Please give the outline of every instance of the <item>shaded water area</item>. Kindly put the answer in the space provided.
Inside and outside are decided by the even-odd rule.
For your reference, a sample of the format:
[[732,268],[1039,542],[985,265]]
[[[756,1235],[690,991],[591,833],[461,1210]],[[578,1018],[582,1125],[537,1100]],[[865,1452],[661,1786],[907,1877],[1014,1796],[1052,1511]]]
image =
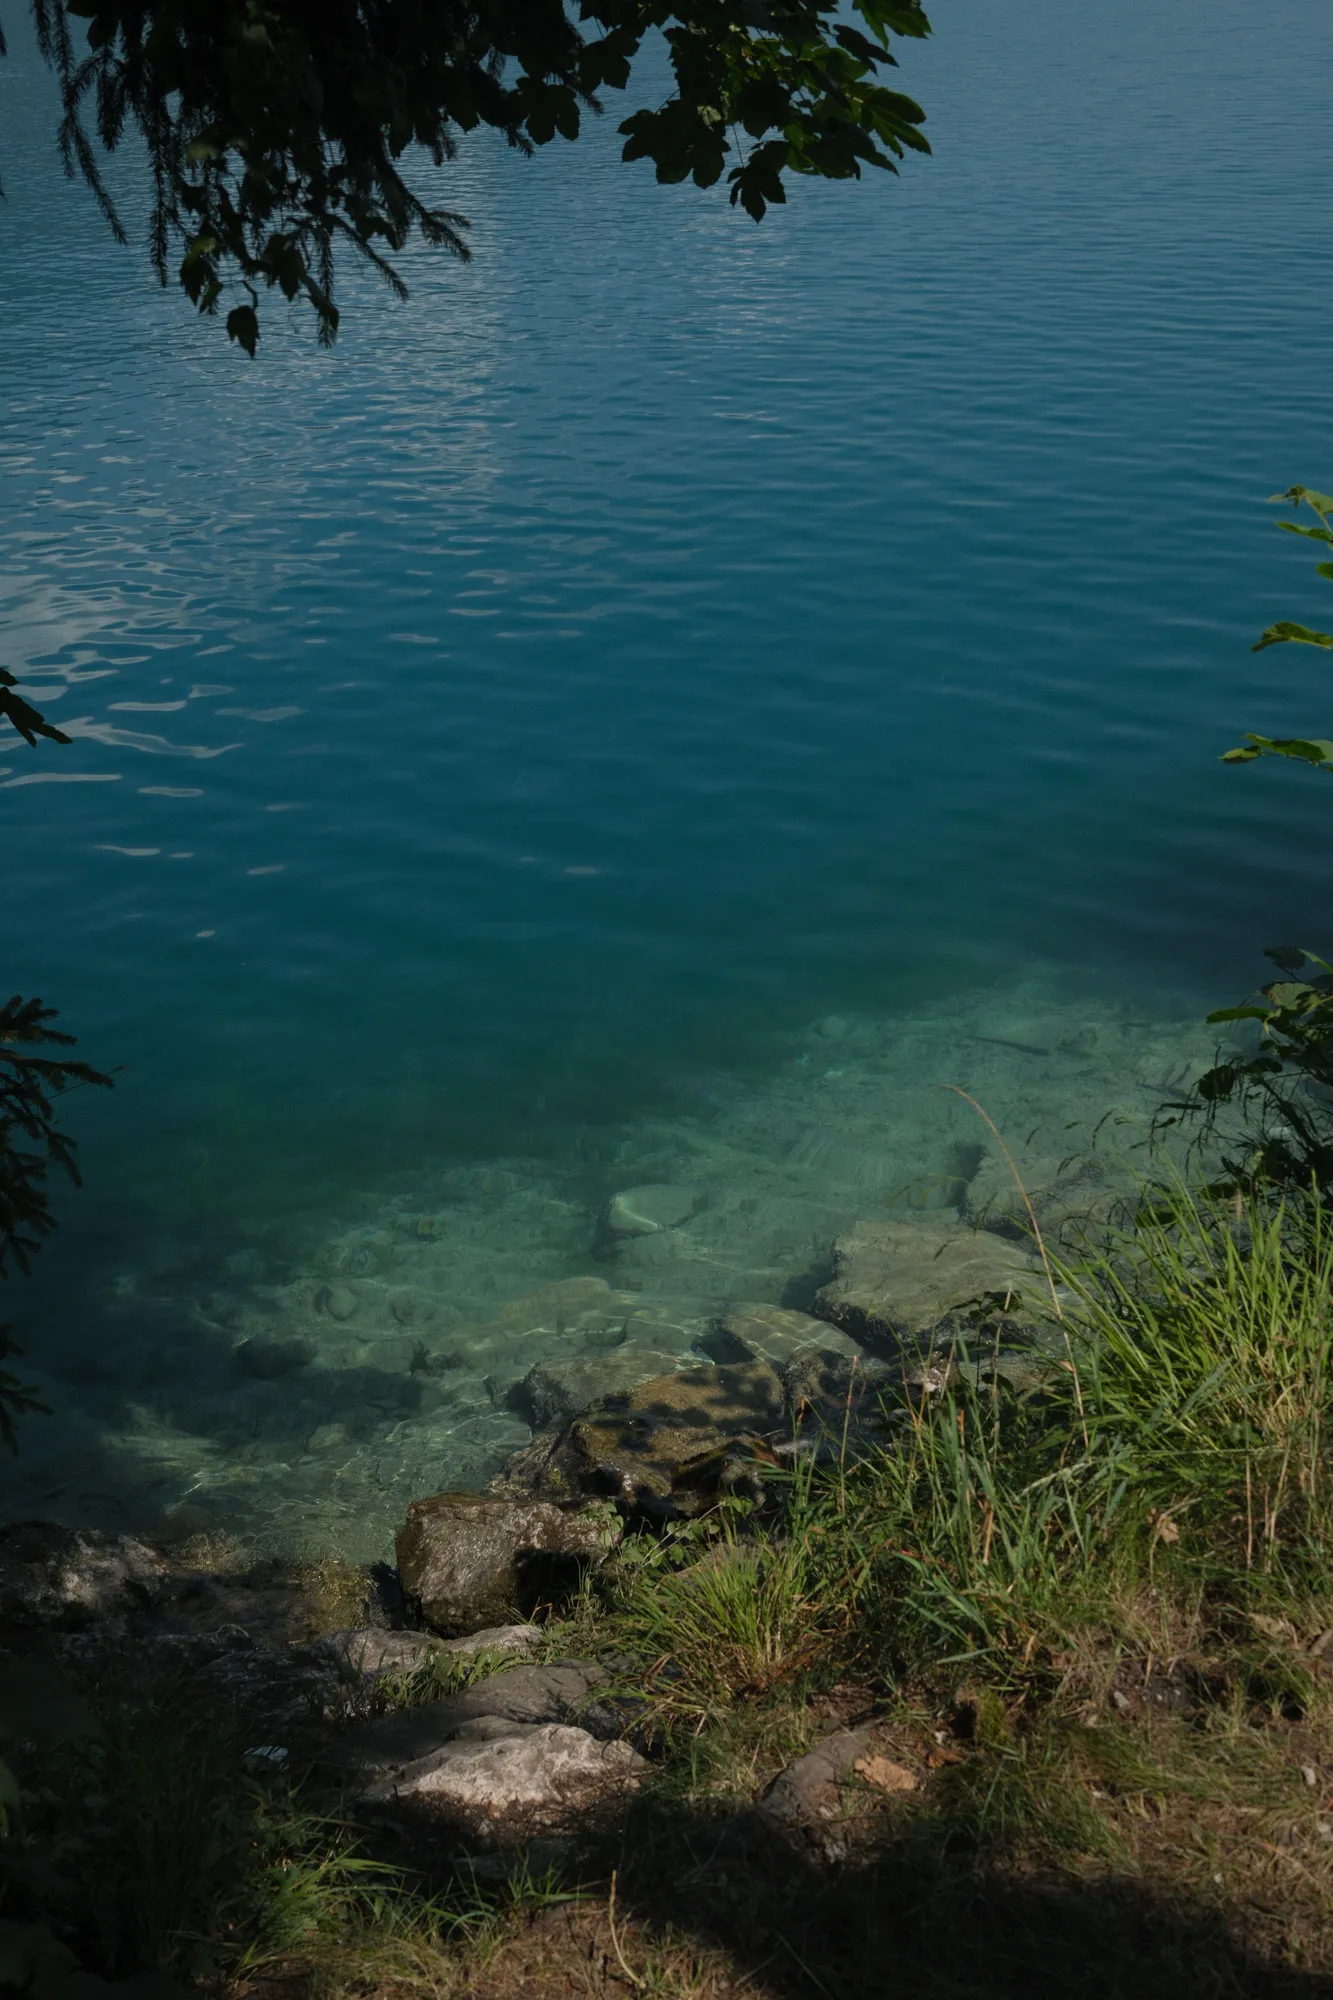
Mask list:
[[[69,1100],[87,1176],[35,1278],[6,1301],[55,1415],[29,1423],[0,1504],[73,1520],[228,1527],[268,1545],[379,1554],[411,1493],[485,1481],[529,1432],[517,1383],[543,1357],[633,1345],[682,1359],[728,1300],[808,1302],[838,1231],[868,1214],[967,1211],[985,1131],[945,1084],[972,1090],[1021,1151],[1136,1162],[1153,1107],[1209,1056],[1206,1008],[1245,990],[1264,943],[1317,940],[1326,801],[1285,771],[1217,766],[1241,731],[1308,732],[1324,712],[1318,656],[1247,649],[1273,616],[1316,616],[1308,569],[1272,530],[1262,497],[1296,479],[1328,485],[1329,249],[1320,189],[1292,166],[1291,135],[1322,122],[1333,70],[1319,4],[1190,6],[957,3],[903,63],[937,150],[892,184],[801,188],[760,230],[699,191],[662,189],[618,163],[611,119],[578,148],[527,162],[468,141],[441,194],[475,225],[470,267],[410,255],[405,309],[348,273],[344,337],[326,356],[273,310],[253,366],[107,241],[88,198],[53,172],[50,97],[23,37],[0,72],[6,332],[0,355],[0,635],[72,747],[7,748],[1,772],[9,986],[56,1002],[90,1060],[123,1066],[114,1095]],[[687,1190],[678,1225],[613,1241],[607,1200],[646,1182]]]

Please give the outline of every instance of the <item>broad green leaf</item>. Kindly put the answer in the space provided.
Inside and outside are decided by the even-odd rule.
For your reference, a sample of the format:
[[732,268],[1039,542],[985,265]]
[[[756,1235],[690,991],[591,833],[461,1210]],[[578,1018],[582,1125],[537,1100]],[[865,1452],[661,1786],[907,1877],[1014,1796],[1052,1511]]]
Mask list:
[[1273,755],[1305,762],[1319,768],[1333,768],[1333,741],[1296,739],[1268,739],[1255,735],[1249,735],[1246,746],[1224,753],[1220,761],[1231,763],[1248,762],[1259,756]]
[[1303,1009],[1308,1005],[1317,1002],[1321,996],[1306,982],[1278,982],[1267,988],[1267,996],[1274,1007],[1280,1010]]
[[1278,524],[1281,530],[1301,537],[1319,540],[1328,543],[1333,543],[1333,531],[1325,527],[1311,528],[1297,522],[1283,522]]
[[1326,649],[1333,649],[1333,635],[1322,633],[1297,623],[1289,621],[1279,621],[1265,630],[1261,638],[1252,649],[1255,653],[1273,644],[1294,642],[1310,644]]

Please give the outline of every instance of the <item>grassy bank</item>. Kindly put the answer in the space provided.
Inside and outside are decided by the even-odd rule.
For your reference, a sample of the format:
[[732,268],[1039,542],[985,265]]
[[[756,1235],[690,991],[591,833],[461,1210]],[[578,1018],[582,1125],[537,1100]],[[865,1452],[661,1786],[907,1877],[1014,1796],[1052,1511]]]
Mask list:
[[[453,1994],[849,1995],[1333,1994],[1333,1705],[1323,1663],[1333,1659],[1328,1443],[1333,1232],[1316,1202],[1216,1204],[1174,1190],[1146,1209],[1135,1230],[1084,1264],[1052,1267],[1047,1366],[1016,1375],[959,1348],[951,1381],[893,1404],[886,1447],[856,1463],[834,1434],[827,1462],[781,1479],[758,1514],[736,1504],[662,1535],[631,1535],[552,1639],[553,1652],[606,1660],[659,1767],[623,1822],[589,1836],[550,1876],[531,1861],[483,1888],[338,1823],[295,1757],[273,1769],[238,1724],[120,1674],[89,1687],[99,1735],[72,1734],[33,1771],[11,1860],[4,1915],[42,1913],[88,1964],[114,1979],[155,1963],[215,1989]],[[743,1815],[776,1771],[840,1725],[875,1721],[877,1754],[853,1772],[819,1840],[755,1846]],[[431,1674],[401,1680],[391,1699],[409,1703],[440,1691]]]

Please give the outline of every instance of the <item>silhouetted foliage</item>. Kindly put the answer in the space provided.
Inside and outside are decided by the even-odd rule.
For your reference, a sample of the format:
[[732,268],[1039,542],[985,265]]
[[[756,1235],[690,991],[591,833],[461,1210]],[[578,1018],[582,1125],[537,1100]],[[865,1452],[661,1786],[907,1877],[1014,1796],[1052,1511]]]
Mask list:
[[215,314],[228,284],[240,291],[225,320],[229,336],[254,355],[261,287],[309,302],[323,344],[335,336],[334,251],[346,244],[403,297],[406,288],[390,260],[414,234],[465,259],[467,219],[420,196],[407,175],[454,159],[460,135],[488,125],[524,154],[559,137],[574,141],[602,92],[627,89],[633,61],[650,35],[664,38],[675,84],[665,103],[635,110],[620,125],[625,160],[651,159],[659,181],[713,186],[726,170],[731,199],[756,219],[785,198],[786,173],[856,179],[865,165],[891,169],[907,149],[928,153],[919,106],[879,81],[880,67],[894,64],[889,36],[925,37],[930,27],[919,0],[851,0],[850,10],[820,0],[521,0],[31,0],[40,47],[58,76],[64,107],[59,139],[67,171],[86,180],[117,238],[127,239],[98,159],[133,129],[146,145],[153,182],[150,253],[162,284],[174,275],[202,312]]
[[[53,1167],[79,1185],[74,1142],[58,1128],[55,1100],[76,1085],[112,1086],[112,1077],[69,1057],[33,1053],[37,1049],[70,1048],[75,1038],[51,1026],[57,1010],[15,995],[0,1008],[0,1279],[30,1269],[31,1258],[54,1227],[47,1182]],[[39,735],[63,744],[71,740],[46,722],[37,710],[13,692],[16,678],[0,668],[0,721],[7,720],[34,748]],[[0,1366],[0,1439],[10,1450],[16,1449],[15,1416],[43,1407],[6,1367]],[[0,1324],[0,1363],[21,1352],[9,1326]]]

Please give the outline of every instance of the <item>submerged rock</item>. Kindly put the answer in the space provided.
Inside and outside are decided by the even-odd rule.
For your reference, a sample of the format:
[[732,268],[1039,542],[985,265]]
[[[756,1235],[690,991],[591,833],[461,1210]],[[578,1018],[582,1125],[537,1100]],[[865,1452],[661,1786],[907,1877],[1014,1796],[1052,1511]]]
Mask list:
[[603,1351],[619,1343],[627,1317],[638,1301],[635,1294],[613,1290],[602,1277],[576,1277],[546,1285],[505,1305],[488,1321],[453,1326],[449,1334],[450,1342],[476,1366],[489,1366],[490,1362],[531,1355],[532,1349],[557,1345],[570,1352]]
[[686,1186],[670,1184],[647,1184],[619,1192],[610,1201],[606,1214],[607,1226],[613,1236],[634,1237],[651,1235],[681,1226],[690,1220],[698,1203],[697,1191]]
[[252,1378],[262,1380],[276,1380],[304,1369],[315,1359],[316,1349],[313,1343],[304,1339],[257,1336],[240,1343],[233,1351],[233,1357],[240,1372]]
[[695,1297],[644,1300],[626,1319],[624,1333],[625,1345],[657,1351],[673,1357],[680,1356],[700,1347],[714,1321],[714,1309],[708,1301]]
[[955,1316],[1017,1315],[1029,1300],[1039,1304],[1044,1278],[1038,1262],[1014,1245],[986,1232],[940,1229],[893,1221],[862,1222],[837,1240],[834,1250],[835,1276],[817,1295],[818,1310],[830,1321],[868,1343],[920,1343],[941,1323]]
[[860,1353],[859,1343],[824,1320],[774,1305],[742,1302],[731,1306],[715,1317],[707,1350],[719,1361],[763,1360],[781,1368],[806,1348],[855,1356]]
[[512,1500],[466,1492],[439,1494],[412,1502],[396,1539],[398,1568],[405,1593],[419,1603],[424,1621],[445,1636],[461,1636],[522,1618],[569,1595],[589,1563],[606,1554],[618,1538],[619,1524],[605,1506],[567,1507],[540,1500]]
[[[1021,1156],[1014,1162],[1041,1232],[1055,1240],[1085,1230],[1105,1226],[1122,1196],[1106,1184],[1102,1164],[1094,1159]],[[971,1225],[1030,1245],[1033,1227],[1023,1197],[1007,1162],[996,1155],[984,1158],[965,1192],[963,1214]]]
[[535,1365],[510,1394],[510,1399],[537,1431],[564,1424],[601,1397],[626,1390],[671,1370],[674,1357],[670,1354],[624,1345],[596,1357],[545,1361]]

